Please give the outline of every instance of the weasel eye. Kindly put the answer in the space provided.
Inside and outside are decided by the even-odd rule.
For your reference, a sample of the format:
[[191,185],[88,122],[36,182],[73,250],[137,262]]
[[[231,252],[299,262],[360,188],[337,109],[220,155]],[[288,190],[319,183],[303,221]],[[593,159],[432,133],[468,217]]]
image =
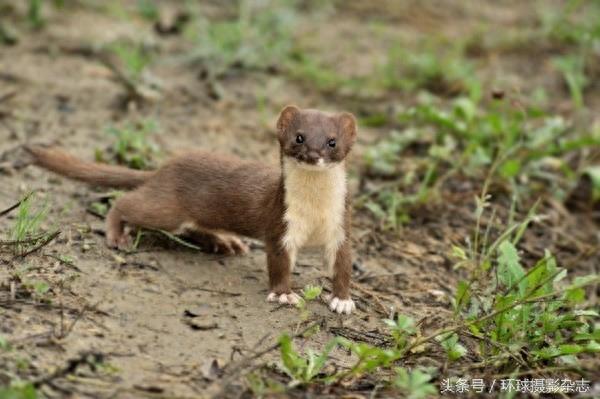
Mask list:
[[329,147],[334,148],[336,145],[336,140],[334,139],[330,139],[327,144],[328,144]]
[[301,144],[304,142],[304,136],[300,134],[299,133],[296,137],[296,143]]

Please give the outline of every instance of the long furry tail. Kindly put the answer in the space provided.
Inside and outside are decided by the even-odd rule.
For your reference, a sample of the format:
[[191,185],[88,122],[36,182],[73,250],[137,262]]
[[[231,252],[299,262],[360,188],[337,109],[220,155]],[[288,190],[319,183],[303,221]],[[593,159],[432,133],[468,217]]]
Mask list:
[[139,186],[149,179],[155,173],[151,171],[141,171],[123,167],[83,161],[57,148],[46,148],[36,145],[28,145],[24,147],[26,151],[33,155],[36,164],[51,171],[72,179],[82,181],[93,185],[100,186],[118,188],[126,188],[131,189]]

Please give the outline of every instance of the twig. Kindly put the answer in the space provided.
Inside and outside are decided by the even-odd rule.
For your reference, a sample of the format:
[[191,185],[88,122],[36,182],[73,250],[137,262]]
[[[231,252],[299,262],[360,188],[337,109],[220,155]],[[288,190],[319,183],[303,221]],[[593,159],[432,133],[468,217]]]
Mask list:
[[347,327],[330,327],[329,330],[334,335],[343,337],[349,339],[353,341],[360,341],[372,344],[379,347],[384,346],[388,346],[392,344],[393,340],[391,336],[383,334],[370,332],[365,332],[357,330]]
[[90,306],[86,303],[81,310],[77,315],[70,325],[69,325],[65,331],[63,331],[62,325],[62,321],[61,324],[61,332],[59,336],[56,338],[62,339],[66,338],[72,331],[74,328],[77,322],[82,318],[86,311],[90,309],[94,309],[95,311],[96,307],[100,304],[100,300],[97,303],[91,306]]
[[381,311],[381,314],[385,315],[389,315],[389,311],[381,301],[379,298],[379,296],[372,291],[364,287],[360,284],[358,283],[352,282],[350,286],[354,288],[373,298],[373,299],[379,307]]
[[8,240],[6,241],[0,240],[0,246],[9,246],[27,244],[35,243],[42,239],[42,238],[46,237],[46,234],[42,233],[42,234],[36,236],[21,240]]
[[77,266],[73,263],[60,258],[61,257],[51,254],[44,254],[43,256],[51,258],[57,260],[61,264],[71,268],[76,271],[82,273],[86,273],[83,271]]
[[9,213],[15,209],[17,208],[33,194],[33,191],[32,191],[23,198],[13,205],[8,208],[4,209],[5,210],[0,211],[0,217],[1,217]]
[[94,368],[96,364],[102,362],[104,357],[103,353],[93,352],[83,352],[76,358],[70,359],[65,367],[60,368],[46,376],[33,381],[33,386],[38,388],[44,385],[49,385],[55,380],[66,376],[70,374],[73,374],[80,365],[90,365],[90,367]]
[[233,292],[221,290],[212,289],[200,287],[191,287],[190,290],[196,290],[208,292],[213,293],[217,293],[222,295],[226,295],[234,297],[241,296],[242,294],[237,292]]
[[[255,360],[279,348],[280,344],[279,341],[263,350],[255,353],[242,359],[236,364],[232,366],[230,362],[222,368],[224,380],[221,387],[226,388],[232,380],[234,380],[241,371]],[[318,325],[322,325],[326,319],[324,318],[309,324],[306,328],[296,334],[292,335],[292,339],[300,337]]]
[[16,256],[15,258],[24,258],[29,255],[39,250],[50,243],[51,242],[59,236],[61,232],[58,230],[48,236],[44,241],[37,245],[35,247],[21,255]]

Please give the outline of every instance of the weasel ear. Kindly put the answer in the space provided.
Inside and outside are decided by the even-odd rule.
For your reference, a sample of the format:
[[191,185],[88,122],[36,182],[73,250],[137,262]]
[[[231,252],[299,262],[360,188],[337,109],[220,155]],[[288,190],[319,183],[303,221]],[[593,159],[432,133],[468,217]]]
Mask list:
[[351,113],[343,112],[338,115],[338,120],[343,133],[349,138],[353,143],[357,134],[357,125],[355,117]]
[[300,110],[297,106],[293,105],[287,105],[281,112],[276,125],[278,132],[281,133],[285,131],[290,126],[297,114],[299,114]]

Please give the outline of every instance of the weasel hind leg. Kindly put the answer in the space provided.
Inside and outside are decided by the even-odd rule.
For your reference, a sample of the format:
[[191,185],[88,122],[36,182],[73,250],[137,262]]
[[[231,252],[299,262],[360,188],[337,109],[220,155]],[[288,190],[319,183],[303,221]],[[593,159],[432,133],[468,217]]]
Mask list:
[[172,231],[176,230],[182,224],[185,219],[185,214],[177,206],[177,202],[170,198],[145,192],[143,187],[139,189],[125,194],[121,197],[117,199],[107,215],[106,224],[106,235],[107,245],[112,248],[118,248],[123,249],[130,246],[131,240],[129,235],[125,227],[126,224],[134,225],[139,227]]
[[220,253],[231,255],[248,253],[249,248],[240,238],[233,234],[212,231],[203,229],[190,220],[186,212],[179,207],[176,199],[168,196],[157,195],[142,187],[134,191],[125,194],[116,201],[107,216],[106,229],[107,243],[109,247],[123,249],[130,246],[131,239],[125,228],[125,224],[133,225],[144,228],[165,230],[177,234],[184,234],[200,244],[207,252]]

